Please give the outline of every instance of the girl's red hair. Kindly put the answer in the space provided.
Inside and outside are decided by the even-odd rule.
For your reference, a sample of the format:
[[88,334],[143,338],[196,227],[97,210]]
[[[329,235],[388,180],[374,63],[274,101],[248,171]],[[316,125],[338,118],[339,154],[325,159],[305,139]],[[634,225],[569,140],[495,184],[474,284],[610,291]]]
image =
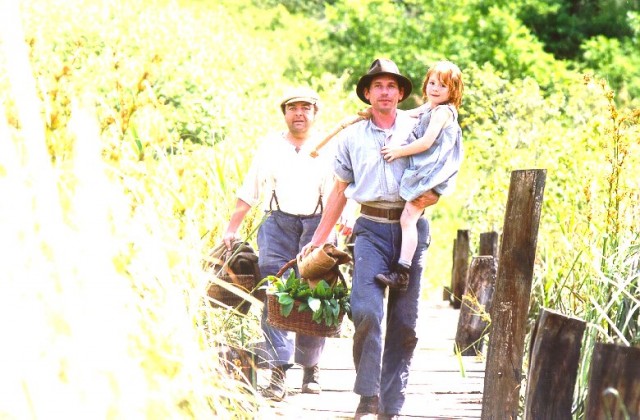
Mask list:
[[423,100],[427,101],[426,86],[431,75],[436,74],[439,80],[449,88],[450,101],[456,108],[460,108],[464,86],[462,78],[462,73],[458,66],[448,61],[439,61],[430,67],[427,72],[422,85]]

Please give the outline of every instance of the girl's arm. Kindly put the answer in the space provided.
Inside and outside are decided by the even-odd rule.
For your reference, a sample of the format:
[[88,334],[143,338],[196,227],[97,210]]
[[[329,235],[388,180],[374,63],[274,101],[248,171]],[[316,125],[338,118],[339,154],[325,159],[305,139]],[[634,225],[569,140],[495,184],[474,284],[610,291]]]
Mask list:
[[433,112],[430,122],[424,135],[420,138],[409,144],[402,146],[384,146],[381,151],[384,158],[388,163],[398,158],[420,153],[430,148],[441,131],[450,120],[453,117],[451,112],[445,107],[438,107]]
[[410,117],[415,118],[419,118],[421,114],[427,110],[430,106],[430,104],[431,103],[427,102],[415,108],[410,109],[406,111],[409,115]]

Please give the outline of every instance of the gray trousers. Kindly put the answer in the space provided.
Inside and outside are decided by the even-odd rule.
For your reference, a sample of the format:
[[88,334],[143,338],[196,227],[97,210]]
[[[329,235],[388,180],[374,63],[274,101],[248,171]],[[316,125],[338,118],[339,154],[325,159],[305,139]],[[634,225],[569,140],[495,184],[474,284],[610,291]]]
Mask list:
[[[275,275],[286,263],[295,258],[303,246],[309,243],[320,221],[321,215],[307,216],[297,216],[278,211],[273,211],[259,228],[258,235],[259,265],[262,276]],[[271,367],[287,364],[294,362],[306,367],[314,366],[318,363],[325,344],[325,337],[320,337],[297,334],[270,326],[267,322],[268,311],[266,303],[262,315],[261,325],[265,339],[264,358],[268,361]]]

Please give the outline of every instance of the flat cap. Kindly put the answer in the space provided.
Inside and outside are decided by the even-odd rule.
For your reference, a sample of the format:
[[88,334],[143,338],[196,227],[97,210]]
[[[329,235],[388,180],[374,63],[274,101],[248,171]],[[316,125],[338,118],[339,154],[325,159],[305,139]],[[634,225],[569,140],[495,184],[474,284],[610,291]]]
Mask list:
[[283,112],[287,104],[298,102],[305,102],[316,106],[319,102],[319,97],[318,93],[314,90],[310,88],[303,87],[299,87],[288,90],[281,100],[280,106]]

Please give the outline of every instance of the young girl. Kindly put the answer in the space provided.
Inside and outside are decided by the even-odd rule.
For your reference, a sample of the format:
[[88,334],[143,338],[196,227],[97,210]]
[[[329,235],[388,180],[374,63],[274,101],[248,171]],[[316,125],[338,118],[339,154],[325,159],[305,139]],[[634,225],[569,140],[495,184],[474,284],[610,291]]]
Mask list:
[[447,61],[436,62],[428,71],[423,82],[422,92],[425,104],[415,110],[421,114],[419,122],[408,140],[408,144],[401,146],[388,145],[383,147],[381,153],[387,162],[406,156],[410,156],[410,163],[403,175],[400,186],[400,195],[406,202],[400,221],[402,230],[402,240],[400,257],[395,271],[376,275],[376,280],[392,289],[407,290],[411,262],[417,246],[417,222],[424,212],[424,207],[417,206],[412,201],[432,190],[439,195],[451,192],[455,185],[455,179],[459,170],[463,154],[461,129],[457,119],[463,91],[462,71],[454,64]]

